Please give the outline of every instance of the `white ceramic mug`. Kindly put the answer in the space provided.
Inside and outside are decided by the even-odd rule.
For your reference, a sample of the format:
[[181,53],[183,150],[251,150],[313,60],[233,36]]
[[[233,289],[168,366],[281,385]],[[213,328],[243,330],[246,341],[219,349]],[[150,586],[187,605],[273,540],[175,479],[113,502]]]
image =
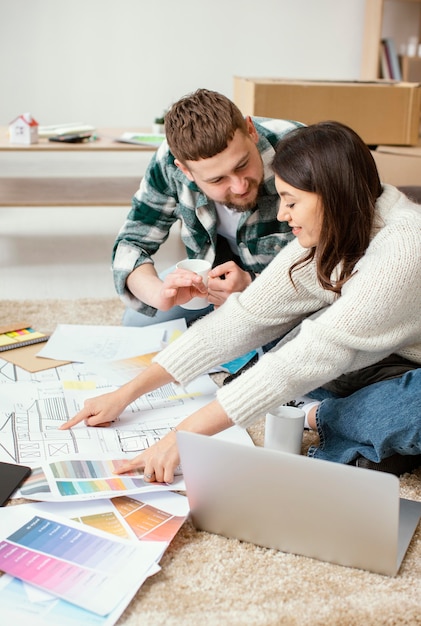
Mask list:
[[[176,268],[181,269],[188,270],[201,276],[205,285],[207,285],[208,274],[211,268],[211,263],[202,259],[185,259],[177,263]],[[209,305],[207,298],[196,297],[185,303],[180,305],[183,308],[191,310],[197,310],[205,308]]]
[[288,453],[301,454],[301,449],[305,415],[304,411],[298,408],[290,406],[280,406],[266,414],[264,445],[265,447]]

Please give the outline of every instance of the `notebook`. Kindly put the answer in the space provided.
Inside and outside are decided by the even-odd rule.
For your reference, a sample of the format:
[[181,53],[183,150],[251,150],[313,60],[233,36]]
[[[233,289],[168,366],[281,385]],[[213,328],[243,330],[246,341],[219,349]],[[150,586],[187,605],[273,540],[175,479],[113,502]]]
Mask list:
[[35,330],[26,322],[12,322],[6,325],[0,326],[0,359],[11,363],[30,372],[36,372],[67,364],[69,361],[62,361],[45,358],[40,358],[37,356],[40,351],[40,344],[48,341],[49,335]]
[[34,344],[48,341],[49,336],[33,329],[30,325],[24,322],[17,322],[6,325],[0,327],[0,352],[12,350]]
[[24,480],[31,472],[30,468],[22,465],[10,464],[11,463],[0,462],[0,506],[3,506]]
[[399,479],[392,474],[354,467],[258,447],[244,446],[213,437],[177,431],[177,439],[193,524],[199,529],[286,552],[391,576],[396,576],[421,516],[421,503],[399,498]]

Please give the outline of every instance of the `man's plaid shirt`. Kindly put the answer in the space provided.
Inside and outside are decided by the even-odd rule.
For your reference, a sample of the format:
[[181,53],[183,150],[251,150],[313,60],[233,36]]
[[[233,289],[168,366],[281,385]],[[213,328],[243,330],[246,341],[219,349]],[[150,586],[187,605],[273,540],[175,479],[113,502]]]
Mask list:
[[[213,263],[216,251],[217,229],[217,215],[214,202],[204,195],[194,182],[190,181],[174,163],[174,158],[165,141],[153,157],[141,182],[140,188],[133,197],[131,210],[117,237],[113,251],[113,269],[115,286],[118,294],[126,305],[147,315],[154,315],[155,309],[135,298],[126,288],[126,279],[134,269],[145,262],[153,263],[153,256],[168,237],[171,226],[178,219],[181,223],[181,237],[186,249],[186,256],[190,258],[203,258]],[[264,169],[264,178],[255,208],[241,214],[237,230],[237,244],[243,269],[257,273],[263,270],[284,245],[293,238],[287,224],[276,219],[279,201],[274,182],[274,175],[270,166],[274,156],[276,144],[282,136],[303,124],[291,121],[254,117],[252,119],[259,136],[257,147],[262,158]]]

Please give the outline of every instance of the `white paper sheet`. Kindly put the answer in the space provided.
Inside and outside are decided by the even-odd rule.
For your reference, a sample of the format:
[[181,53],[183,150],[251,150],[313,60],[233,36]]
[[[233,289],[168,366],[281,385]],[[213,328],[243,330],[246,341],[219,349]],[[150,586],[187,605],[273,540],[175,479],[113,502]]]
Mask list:
[[[178,425],[183,419],[214,399],[218,387],[207,374],[184,386],[172,383],[142,396],[132,403],[109,428],[87,428],[83,422],[66,432],[58,429],[81,409],[86,399],[112,391],[146,367],[152,355],[166,344],[176,339],[185,330],[185,320],[176,320],[172,323],[158,324],[145,329],[62,325],[54,335],[52,345],[58,350],[53,356],[63,358],[90,359],[89,363],[76,362],[33,374],[25,373],[18,368],[0,360],[0,461],[21,463],[33,468],[32,474],[15,496],[48,501],[103,498],[154,490],[185,489],[184,480],[178,476],[171,485],[153,485],[143,482],[142,477],[117,477],[115,463],[134,456],[153,444]],[[246,431],[234,426],[220,435],[248,445],[254,445]],[[80,461],[95,463],[95,472],[81,477],[73,474]],[[141,335],[148,338],[142,345],[146,353],[139,355],[139,346],[135,341],[133,331],[142,331]],[[120,357],[124,352],[125,356],[115,361],[94,361],[95,358]],[[136,350],[136,356],[128,356],[128,344],[132,352]],[[78,353],[70,355],[66,350],[74,349]]]
[[[82,422],[69,431],[59,430],[59,426],[75,414],[83,405],[84,399],[110,391],[110,387],[99,386],[92,380],[33,382],[20,382],[2,385],[0,397],[0,460],[25,464],[35,469],[16,496],[51,501],[101,498],[115,495],[167,489],[185,490],[184,481],[179,477],[170,485],[153,485],[146,483],[139,476],[136,481],[129,478],[121,478],[116,488],[116,477],[108,464],[102,476],[86,477],[85,482],[70,477],[67,483],[54,477],[50,463],[61,463],[57,472],[59,477],[72,469],[78,460],[105,461],[131,458],[153,444],[178,425],[182,419],[213,399],[217,386],[206,374],[184,388],[174,384],[168,385],[140,398],[130,405],[120,418],[110,428],[87,428]],[[239,427],[234,427],[225,431],[218,436],[234,438],[239,443],[253,445],[248,433]]]
[[59,431],[59,426],[67,421],[81,409],[86,398],[101,394],[114,389],[106,386],[97,387],[93,381],[57,381],[39,383],[23,382],[2,385],[0,397],[0,460],[25,464],[33,467],[46,460],[83,457],[104,458],[123,458],[143,449],[174,427],[186,416],[213,399],[216,386],[208,376],[199,378],[186,388],[171,384],[143,396],[130,405],[111,428],[88,428],[82,423],[68,431]]
[[39,357],[43,357],[74,362],[93,362],[118,360],[159,351],[179,334],[185,331],[186,327],[185,318],[143,327],[107,326],[83,325],[73,325],[59,324],[49,340],[38,354]]

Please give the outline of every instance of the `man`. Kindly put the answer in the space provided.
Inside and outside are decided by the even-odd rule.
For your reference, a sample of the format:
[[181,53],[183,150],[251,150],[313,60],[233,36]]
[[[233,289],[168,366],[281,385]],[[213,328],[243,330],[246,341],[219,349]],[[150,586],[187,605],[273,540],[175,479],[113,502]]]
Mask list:
[[[222,304],[232,292],[243,291],[292,237],[288,223],[279,223],[276,218],[279,199],[270,167],[276,144],[281,137],[301,124],[284,120],[244,117],[233,102],[218,92],[200,89],[176,102],[165,116],[166,139],[152,159],[133,201],[131,211],[116,240],[113,252],[113,271],[117,293],[128,307],[123,320],[124,325],[144,326],[181,317],[190,322]],[[187,257],[206,259],[212,263],[207,288],[199,276],[189,271],[171,268],[159,277],[155,270],[153,256],[168,236],[170,228],[176,220],[181,220],[181,234]],[[206,298],[210,304],[205,304],[203,309],[191,311],[179,307],[195,296]]]

